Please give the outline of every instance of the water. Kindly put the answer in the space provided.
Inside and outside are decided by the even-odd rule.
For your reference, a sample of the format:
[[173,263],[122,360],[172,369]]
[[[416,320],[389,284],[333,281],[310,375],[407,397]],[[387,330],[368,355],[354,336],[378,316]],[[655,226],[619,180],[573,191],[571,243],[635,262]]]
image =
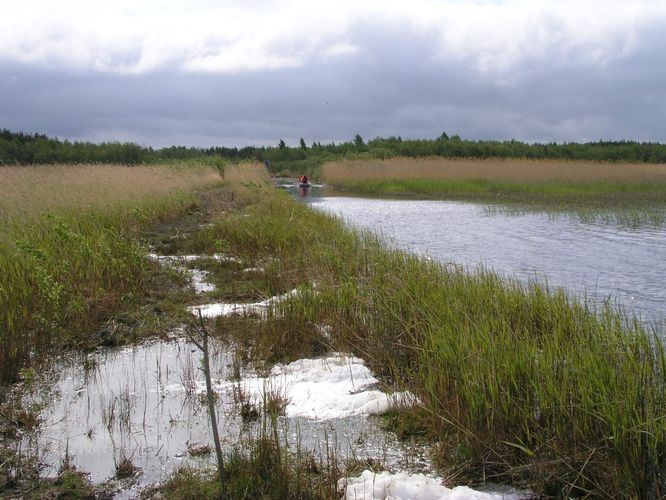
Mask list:
[[[191,456],[190,451],[212,443],[200,351],[186,338],[174,336],[170,341],[149,342],[138,346],[102,350],[83,359],[76,354],[58,362],[29,397],[42,406],[40,430],[24,437],[23,448],[37,450],[40,460],[45,465],[44,476],[55,476],[66,453],[74,465],[96,484],[114,479],[116,464],[127,458],[141,471],[129,481],[111,481],[118,497],[135,498],[143,488],[163,480],[178,466],[189,464],[194,466],[213,465],[214,453],[201,457]],[[342,357],[311,360],[307,380],[293,380],[282,373],[271,379],[263,379],[247,371],[237,383],[233,381],[233,356],[230,350],[212,340],[211,364],[221,442],[227,451],[260,434],[261,420],[247,423],[240,417],[236,394],[239,389],[260,409],[262,393],[282,381],[284,396],[291,401],[284,417],[279,418],[278,429],[291,449],[310,450],[324,459],[332,452],[341,458],[352,456],[379,458],[395,468],[421,470],[428,465],[424,448],[411,448],[381,430],[379,419],[370,416],[353,400],[346,403],[356,411],[332,411],[325,399],[320,401],[306,394],[327,391],[332,401],[336,396],[330,388],[348,372],[349,384],[357,389],[342,391],[338,398],[358,398],[364,393],[369,401],[378,391],[366,387],[357,372],[364,367],[353,358]],[[319,379],[331,372],[332,382],[324,381],[325,390],[313,381],[312,370],[320,360]],[[326,414],[326,418],[311,418],[311,412]]]
[[483,266],[509,277],[515,277],[524,282],[535,279],[552,287],[561,287],[580,298],[598,304],[608,301],[640,319],[645,325],[663,330],[666,307],[666,226],[634,225],[606,222],[583,222],[573,214],[553,214],[545,211],[511,212],[484,204],[448,201],[377,199],[326,195],[325,191],[311,188],[306,199],[313,206],[339,215],[351,225],[375,230],[400,247],[446,263],[454,263],[473,270]]
[[[143,489],[166,479],[173,470],[181,465],[212,466],[214,453],[200,456],[193,452],[212,442],[206,395],[201,352],[180,327],[166,336],[170,339],[148,342],[131,347],[102,349],[90,355],[74,354],[66,356],[40,372],[39,379],[24,391],[25,404],[41,408],[39,429],[24,436],[20,447],[36,452],[45,476],[55,476],[65,457],[95,483],[106,483],[117,498],[136,498]],[[278,419],[278,431],[289,448],[309,451],[324,461],[332,454],[341,459],[350,457],[379,459],[388,466],[403,470],[423,470],[429,467],[426,446],[402,443],[382,430],[379,419],[372,416],[399,399],[410,402],[412,397],[396,393],[390,396],[377,389],[378,382],[360,359],[335,352],[322,359],[303,360],[287,365],[274,367],[269,377],[259,376],[251,370],[241,370],[232,348],[211,338],[210,366],[221,441],[227,452],[261,435],[262,419],[246,422],[240,414],[239,398],[252,404],[260,413],[264,399],[277,396],[286,403],[285,414]],[[210,317],[238,312],[237,308],[258,314],[293,295],[295,291],[255,304],[204,304],[200,306]],[[184,269],[183,262],[196,260],[197,256],[156,256],[150,257],[190,275],[192,287],[202,296],[214,286],[206,282],[206,274],[196,269]],[[139,469],[130,479],[115,480],[117,465],[126,459]]]
[[[543,280],[599,302],[609,297],[646,321],[664,318],[666,295],[663,285],[666,272],[666,231],[662,228],[585,223],[570,217],[552,217],[546,213],[509,214],[480,204],[455,202],[375,199],[322,196],[316,185],[301,194],[312,206],[338,214],[353,225],[374,229],[403,248],[440,260],[474,268],[482,264],[508,276]],[[87,357],[72,356],[62,360],[48,372],[38,391],[28,396],[43,404],[40,431],[25,437],[24,446],[38,450],[47,475],[54,475],[65,454],[96,483],[113,478],[116,464],[126,457],[142,470],[130,483],[117,485],[117,497],[136,497],[140,490],[167,477],[174,468],[184,463],[212,464],[213,457],[193,458],[188,450],[212,442],[200,368],[201,353],[179,332],[173,332],[171,340],[120,349],[105,349]],[[306,449],[326,451],[331,445],[339,456],[376,457],[398,470],[422,470],[429,466],[421,451],[409,447],[381,430],[377,419],[363,414],[324,419],[285,416],[280,419],[281,431],[293,447],[302,444]],[[234,354],[222,345],[215,345],[212,354],[213,378],[219,398],[216,402],[223,442],[227,450],[258,432],[258,424],[246,426],[240,417],[233,393]],[[191,271],[192,286],[202,295],[210,290],[205,273]],[[182,259],[160,258],[177,267]],[[257,378],[252,373],[244,373],[246,384]]]

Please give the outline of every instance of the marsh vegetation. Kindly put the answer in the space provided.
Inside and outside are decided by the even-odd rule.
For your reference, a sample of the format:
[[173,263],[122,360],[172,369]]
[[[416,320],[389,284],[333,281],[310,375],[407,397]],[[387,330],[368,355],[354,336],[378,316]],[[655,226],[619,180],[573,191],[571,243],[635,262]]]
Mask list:
[[486,272],[473,274],[383,247],[373,234],[352,233],[335,219],[279,198],[270,198],[250,208],[244,217],[221,220],[211,231],[220,232],[239,251],[266,253],[298,264],[304,275],[317,282],[317,293],[298,303],[302,324],[331,324],[331,343],[365,358],[377,373],[415,393],[423,403],[408,417],[421,421],[430,437],[445,444],[438,455],[451,472],[522,481],[547,494],[643,494],[660,490],[661,447],[666,436],[662,418],[665,390],[662,346],[636,323],[628,325],[612,307],[593,312],[558,290],[548,290],[537,284],[526,285]]
[[666,164],[591,162],[587,161],[508,159],[450,159],[434,158],[394,158],[387,160],[351,160],[326,163],[322,168],[322,179],[344,190],[385,195],[403,195],[450,199],[467,199],[512,202],[536,202],[544,204],[568,204],[587,206],[600,206],[620,203],[627,206],[643,206],[666,202]]
[[0,203],[0,292],[0,382],[5,383],[15,380],[18,370],[27,362],[37,363],[40,355],[56,345],[86,343],[95,346],[95,339],[88,343],[89,330],[121,309],[137,304],[151,287],[144,249],[138,239],[140,231],[149,225],[183,216],[197,205],[191,191],[220,183],[219,171],[206,167],[180,169],[155,166],[134,167],[108,166],[63,166],[59,167],[3,167],[0,171],[3,192]]
[[[206,195],[191,192],[221,182],[210,169],[179,172],[190,184],[168,187],[154,199],[142,191],[136,199],[104,202],[104,209],[79,203],[47,208],[48,216],[30,210],[26,200],[5,227],[1,259],[4,319],[3,354],[11,365],[4,380],[13,380],[20,367],[31,367],[34,355],[64,337],[63,328],[67,326],[74,344],[115,312],[139,301],[162,264],[147,258],[147,241],[159,255],[207,255],[206,272],[223,276],[213,298],[231,300],[236,289],[250,303],[281,295],[262,313],[221,315],[208,321],[215,338],[234,347],[239,356],[230,369],[233,377],[252,367],[261,374],[270,374],[274,365],[334,351],[347,352],[365,360],[386,392],[414,394],[388,418],[391,428],[404,437],[418,437],[433,443],[432,456],[444,476],[459,483],[507,482],[546,496],[656,497],[664,493],[663,471],[665,442],[666,362],[661,344],[636,322],[627,321],[611,306],[594,311],[563,293],[535,283],[526,284],[488,272],[472,273],[387,247],[374,233],[350,230],[341,220],[297,203],[260,181],[262,169],[240,170],[233,186],[208,199],[218,208],[205,216],[195,213]],[[227,465],[237,476],[239,492],[254,488],[260,494],[338,495],[341,466],[336,461],[314,462],[305,453],[303,462],[283,454],[279,436],[270,431],[240,453],[229,455]],[[201,474],[184,471],[170,482],[176,498],[188,489],[211,497],[220,494],[212,482],[195,482]],[[201,302],[193,292],[160,307],[181,314]],[[265,401],[268,423],[286,409],[280,392]],[[213,257],[221,252],[237,260],[223,262]],[[82,193],[68,184],[63,192]],[[184,232],[177,220],[190,220]],[[246,171],[258,173],[256,179],[245,178]],[[322,463],[336,474],[321,473]],[[154,172],[145,187],[154,185]]]

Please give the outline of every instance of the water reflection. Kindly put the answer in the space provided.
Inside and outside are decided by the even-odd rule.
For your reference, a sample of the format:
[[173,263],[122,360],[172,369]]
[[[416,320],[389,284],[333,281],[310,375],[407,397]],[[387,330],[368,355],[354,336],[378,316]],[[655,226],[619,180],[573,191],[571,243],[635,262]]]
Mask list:
[[[187,464],[196,466],[213,464],[213,455],[196,456],[193,451],[212,441],[207,409],[200,351],[189,341],[179,336],[169,340],[118,349],[105,349],[84,358],[73,354],[55,365],[51,373],[31,397],[44,408],[40,415],[42,424],[38,432],[25,435],[24,448],[37,451],[46,476],[55,476],[65,455],[96,484],[113,478],[118,464],[126,457],[141,471],[130,485],[121,485],[118,497],[135,498],[146,486],[165,479],[174,468]],[[267,383],[250,371],[241,371],[239,380],[235,379],[233,354],[228,347],[211,338],[211,363],[221,441],[227,451],[261,434],[262,421],[246,422],[239,414],[238,395],[240,390],[259,404],[262,392],[285,379],[283,391],[289,403],[286,413],[278,422],[281,442],[292,449],[308,450],[323,458],[332,452],[342,459],[351,456],[379,459],[400,469],[421,470],[429,465],[425,457],[426,449],[401,443],[381,429],[378,419],[369,417],[366,411],[354,411],[331,413],[326,395],[333,398],[332,383],[340,384],[347,375],[356,389],[338,396],[338,400],[352,407],[360,396],[378,405],[381,400],[369,389],[363,393],[362,363],[340,358],[339,376],[329,375],[334,362],[329,359],[319,360],[320,371],[314,370],[315,360],[300,360],[310,364],[310,370],[291,370],[305,379],[291,382],[286,374],[291,364]],[[311,393],[325,395],[321,404],[306,396]],[[326,414],[327,418],[313,418],[308,413]],[[317,380],[328,388],[324,391],[316,384]],[[325,385],[327,373],[334,382]],[[320,373],[320,380],[312,374]]]
[[307,202],[320,197],[324,194],[328,192],[325,184],[310,181],[308,185],[306,186],[299,185],[298,179],[292,178],[279,178],[275,183],[276,187],[283,189],[290,193],[293,196]]

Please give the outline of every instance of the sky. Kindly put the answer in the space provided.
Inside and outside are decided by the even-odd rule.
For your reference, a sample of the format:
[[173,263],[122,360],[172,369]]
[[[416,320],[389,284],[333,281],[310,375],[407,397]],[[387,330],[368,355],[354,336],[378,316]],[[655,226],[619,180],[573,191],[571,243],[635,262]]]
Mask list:
[[611,140],[666,141],[666,1],[662,0],[505,0],[402,0],[270,1],[178,0],[50,0],[0,0],[0,128],[92,142],[127,141],[155,147],[174,145],[207,146],[275,145],[282,139],[294,147],[302,137],[308,144],[349,141],[358,133],[366,140],[376,137],[435,138],[443,132],[465,138],[549,142]]

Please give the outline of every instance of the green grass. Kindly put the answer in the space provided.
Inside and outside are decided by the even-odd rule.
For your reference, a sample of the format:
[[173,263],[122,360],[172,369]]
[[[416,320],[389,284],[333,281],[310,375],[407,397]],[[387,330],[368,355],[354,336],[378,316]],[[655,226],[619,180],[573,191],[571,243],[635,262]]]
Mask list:
[[[78,176],[70,179],[71,185],[56,185],[58,177],[47,169],[7,171],[20,179],[2,201],[17,208],[7,209],[7,217],[0,222],[0,384],[14,381],[20,368],[28,362],[38,363],[42,354],[51,353],[54,346],[89,345],[90,331],[119,310],[134,305],[148,292],[151,269],[158,265],[146,260],[146,250],[139,242],[139,233],[149,225],[185,214],[195,202],[194,196],[183,189],[211,183],[210,177],[200,183],[194,171],[192,182],[185,180],[189,172],[177,173],[165,169],[161,171],[168,178],[155,180],[162,191],[156,195],[149,185],[143,191],[135,186],[131,186],[132,196],[123,195],[126,170],[119,168],[117,185],[106,187],[106,202],[88,205],[89,201],[81,202],[80,191],[104,189],[104,184],[113,178],[113,167],[99,167],[107,177],[100,178],[95,167],[77,167]],[[30,181],[36,184],[35,190],[39,192],[52,187],[52,199],[32,202]],[[70,175],[67,167],[62,167],[62,179]],[[137,179],[145,181],[151,178],[141,178],[142,172],[137,166]],[[153,168],[142,175],[154,175],[160,171]]]
[[0,295],[3,313],[0,319],[2,350],[0,362],[4,382],[12,379],[17,369],[34,351],[40,352],[46,349],[71,326],[82,330],[98,321],[142,289],[146,275],[144,251],[133,239],[132,231],[126,228],[134,226],[131,215],[109,217],[91,213],[78,215],[55,215],[50,213],[33,222],[11,232],[12,241],[4,240],[0,257]]
[[[559,291],[507,280],[488,272],[468,273],[386,247],[373,234],[349,230],[340,220],[289,200],[285,193],[273,193],[255,185],[246,196],[256,201],[248,208],[223,215],[174,247],[185,253],[229,251],[246,262],[272,262],[270,272],[254,281],[243,293],[282,293],[297,285],[303,293],[277,305],[279,312],[249,329],[220,319],[218,331],[246,336],[248,359],[262,357],[272,363],[331,349],[351,351],[365,359],[382,380],[395,388],[408,388],[420,397],[417,425],[398,421],[413,418],[408,410],[393,416],[391,425],[405,435],[418,434],[439,443],[435,453],[439,463],[454,474],[529,485],[538,494],[555,496],[656,497],[665,494],[661,472],[666,464],[666,361],[659,341],[611,308],[593,312]],[[146,286],[144,249],[137,242],[139,229],[157,218],[187,211],[187,196],[162,204],[136,204],[119,210],[44,214],[2,236],[0,248],[0,277],[2,366],[9,379],[38,349],[45,349],[74,325],[74,331],[130,300]],[[280,451],[264,445],[260,450],[248,449],[229,462],[239,474],[239,490],[262,496],[291,494],[294,484],[283,480],[295,469],[279,467],[267,471],[262,465],[284,459]],[[318,337],[318,324],[330,326],[330,338]],[[205,486],[200,495],[218,494]],[[253,465],[243,472],[248,456]],[[224,272],[211,264],[210,271]]]
[[177,470],[170,479],[157,489],[161,498],[174,499],[189,499],[193,498],[210,499],[222,498],[237,499],[253,498],[270,499],[338,499],[337,482],[341,474],[334,459],[322,460],[300,450],[289,450],[284,444],[280,444],[279,438],[264,430],[262,436],[234,449],[224,457],[224,482],[221,486],[217,474],[212,471],[183,468]]
[[[458,473],[529,485],[538,493],[550,495],[648,496],[664,492],[659,472],[665,465],[666,423],[666,362],[659,341],[611,308],[593,311],[559,291],[503,279],[488,271],[472,274],[384,247],[373,234],[349,231],[340,221],[275,194],[241,213],[218,220],[211,231],[243,257],[256,259],[272,256],[284,261],[284,270],[299,269],[302,285],[316,292],[280,304],[280,310],[294,311],[292,327],[305,336],[309,325],[331,325],[330,348],[350,350],[364,358],[381,378],[392,385],[409,388],[421,398],[418,431],[443,444],[438,453],[440,462]],[[283,342],[276,335],[271,349]],[[286,336],[284,344],[293,343],[293,336]]]

